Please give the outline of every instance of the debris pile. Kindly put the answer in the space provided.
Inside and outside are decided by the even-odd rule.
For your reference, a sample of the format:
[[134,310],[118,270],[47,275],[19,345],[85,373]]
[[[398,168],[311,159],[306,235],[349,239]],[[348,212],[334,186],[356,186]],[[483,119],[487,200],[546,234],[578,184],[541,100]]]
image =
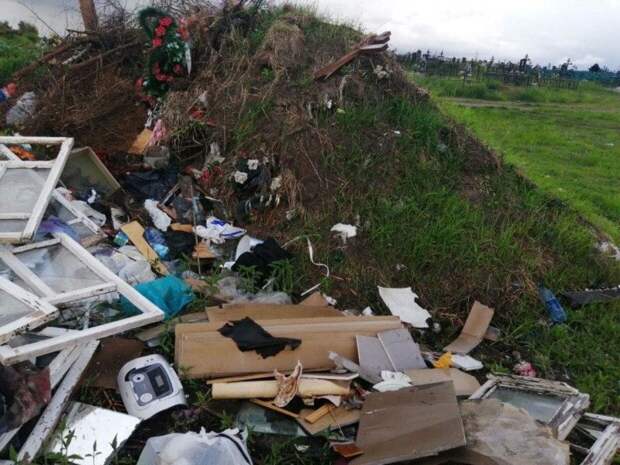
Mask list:
[[[19,75],[29,77],[34,94],[21,102],[31,110],[14,121],[23,131],[51,136],[0,136],[0,452],[22,464],[67,456],[72,463],[108,464],[114,455],[125,452],[139,465],[185,463],[252,464],[248,435],[288,435],[305,442],[297,445],[299,454],[312,454],[326,443],[332,458],[356,465],[408,462],[424,464],[459,463],[484,464],[569,463],[571,449],[584,465],[610,463],[620,442],[620,419],[587,413],[590,397],[565,383],[535,378],[535,367],[523,360],[515,370],[524,376],[491,374],[482,387],[474,373],[485,365],[472,355],[484,341],[502,338],[498,329],[490,326],[495,310],[475,300],[458,336],[441,350],[422,341],[439,326],[411,288],[376,287],[389,314],[343,309],[313,281],[303,292],[294,292],[296,257],[307,254],[318,281],[331,275],[329,266],[316,260],[311,236],[289,237],[275,226],[301,214],[330,183],[315,170],[311,146],[335,143],[328,131],[313,124],[314,119],[346,110],[346,101],[362,93],[371,101],[397,91],[417,100],[426,97],[406,80],[386,50],[390,32],[364,37],[354,30],[346,41],[316,45],[317,38],[303,31],[317,19],[288,8],[260,30],[256,18],[270,14],[259,1],[239,1],[220,8],[206,7],[184,11],[180,17],[150,7],[138,14],[143,31],[119,17],[119,24],[85,36],[71,37]],[[365,230],[358,222],[332,226],[342,248],[359,239]],[[562,324],[567,316],[552,292],[541,286],[541,295],[555,324]],[[569,295],[581,304],[618,297],[614,289]],[[254,116],[275,104],[277,117],[268,125]],[[292,94],[290,82],[298,82],[298,92]],[[310,67],[313,79],[303,82]],[[83,147],[74,150],[75,137]]]

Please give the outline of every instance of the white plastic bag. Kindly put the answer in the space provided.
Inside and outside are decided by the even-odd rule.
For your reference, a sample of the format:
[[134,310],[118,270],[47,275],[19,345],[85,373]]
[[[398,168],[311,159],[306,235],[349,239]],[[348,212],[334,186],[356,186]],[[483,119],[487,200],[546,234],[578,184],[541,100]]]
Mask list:
[[252,465],[252,461],[246,446],[245,441],[241,438],[237,429],[229,429],[220,433],[212,432],[206,433],[203,427],[199,433],[190,432],[184,434],[176,433],[150,438],[147,442],[136,465]]

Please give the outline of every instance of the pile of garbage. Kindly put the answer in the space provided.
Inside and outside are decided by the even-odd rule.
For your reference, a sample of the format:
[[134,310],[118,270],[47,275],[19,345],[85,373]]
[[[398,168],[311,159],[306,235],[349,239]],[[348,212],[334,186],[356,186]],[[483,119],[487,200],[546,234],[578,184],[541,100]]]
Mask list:
[[[321,279],[331,276],[329,266],[316,260],[310,236],[289,237],[273,228],[273,217],[294,218],[318,195],[312,157],[292,160],[331,140],[310,122],[321,115],[342,112],[345,100],[360,91],[370,99],[398,91],[423,100],[425,94],[409,84],[386,51],[390,33],[363,36],[353,30],[347,43],[326,44],[311,58],[300,24],[317,20],[290,10],[269,25],[252,61],[243,48],[257,35],[257,17],[270,14],[261,3],[240,1],[220,9],[211,6],[174,13],[149,8],[138,14],[141,30],[119,18],[119,26],[79,38],[71,37],[36,64],[44,73],[32,78],[33,93],[18,100],[10,124],[29,134],[45,131],[46,136],[0,136],[0,451],[14,463],[66,461],[79,464],[104,464],[125,453],[140,465],[188,463],[253,464],[252,437],[292,437],[298,454],[310,456],[326,445],[332,462],[365,465],[410,461],[421,464],[610,464],[620,443],[620,419],[589,413],[589,396],[562,382],[539,379],[531,363],[522,359],[511,374],[492,374],[481,384],[483,363],[472,355],[482,343],[501,339],[501,331],[492,325],[494,309],[476,301],[456,338],[438,352],[420,341],[438,327],[411,287],[376,287],[389,315],[378,315],[371,308],[349,309],[321,291]],[[294,262],[303,251],[318,276],[300,292],[293,292]],[[562,324],[567,316],[551,292],[542,286],[540,292],[554,323]],[[358,226],[339,222],[330,231],[343,245],[358,239]],[[275,104],[280,118],[262,128],[254,115]],[[299,93],[290,96],[290,82],[300,78],[312,58],[313,82],[299,84]],[[617,297],[617,288],[602,295],[574,294],[578,302]],[[227,130],[241,121],[248,125],[246,139]],[[97,94],[107,106],[85,101]],[[137,94],[132,79],[139,74]],[[148,63],[136,71],[134,62]]]

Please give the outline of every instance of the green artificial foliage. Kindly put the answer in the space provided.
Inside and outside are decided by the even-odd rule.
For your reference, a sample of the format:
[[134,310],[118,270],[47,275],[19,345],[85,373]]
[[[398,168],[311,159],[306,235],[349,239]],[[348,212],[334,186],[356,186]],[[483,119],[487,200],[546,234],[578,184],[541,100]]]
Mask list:
[[142,92],[152,98],[159,98],[164,96],[168,91],[174,79],[186,75],[186,60],[185,56],[188,36],[185,26],[177,23],[173,17],[158,9],[150,7],[139,11],[139,21],[149,39],[150,50],[148,59],[146,72],[140,83]]

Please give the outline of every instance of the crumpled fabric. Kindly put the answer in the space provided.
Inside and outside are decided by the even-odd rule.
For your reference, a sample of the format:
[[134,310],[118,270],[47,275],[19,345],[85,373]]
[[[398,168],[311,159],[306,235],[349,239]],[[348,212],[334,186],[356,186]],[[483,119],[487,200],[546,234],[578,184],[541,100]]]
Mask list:
[[263,328],[250,318],[247,317],[243,319],[227,323],[218,330],[223,336],[233,339],[239,349],[244,352],[251,351],[255,351],[264,358],[274,356],[286,348],[287,346],[294,350],[300,346],[302,340],[290,338],[275,337],[270,334]]
[[29,362],[25,362],[16,365],[5,367],[0,365],[0,396],[5,398],[6,406],[0,418],[0,435],[19,427],[37,416],[51,399],[51,386],[49,368],[39,370]]
[[270,275],[272,271],[270,265],[275,262],[291,259],[293,256],[285,250],[272,238],[269,238],[262,243],[254,246],[252,250],[244,253],[239,256],[232,268],[233,271],[239,271],[242,267],[249,268],[253,268],[263,279]]

